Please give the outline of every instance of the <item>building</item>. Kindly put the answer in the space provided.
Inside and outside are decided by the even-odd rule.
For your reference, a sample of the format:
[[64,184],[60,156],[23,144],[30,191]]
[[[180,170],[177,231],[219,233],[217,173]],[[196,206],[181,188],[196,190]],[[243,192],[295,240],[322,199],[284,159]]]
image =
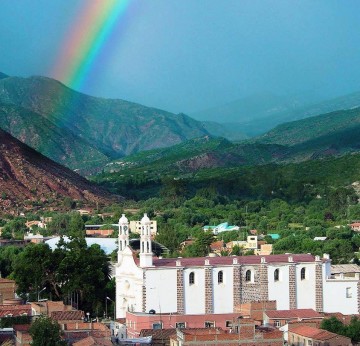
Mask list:
[[331,265],[331,273],[332,277],[339,279],[350,278],[356,279],[360,279],[360,266],[356,264],[340,264],[336,265]]
[[15,297],[15,281],[13,280],[2,278],[0,276],[0,304],[4,304],[6,300],[13,300]]
[[[130,221],[130,229],[131,233],[141,234],[141,230],[142,224],[141,226],[141,221]],[[155,236],[157,233],[157,221],[155,220],[151,220],[150,223],[150,231],[152,236]]]
[[255,329],[253,324],[249,321],[245,321],[241,323],[241,329],[240,333],[227,333],[220,329],[210,328],[177,330],[175,335],[170,337],[170,346],[205,345],[217,345],[236,346],[240,345],[245,346],[252,346],[259,345],[270,346],[283,346],[282,332],[275,330],[265,330],[267,329],[259,330]]
[[133,312],[126,312],[127,337],[131,338],[135,338],[139,337],[142,329],[167,329],[176,328],[180,329],[199,328],[219,328],[225,331],[230,332],[234,331],[237,324],[237,319],[240,315],[239,313],[219,314],[204,314],[200,315],[163,313],[159,310],[155,310],[151,313]]
[[287,324],[291,321],[296,321],[311,320],[318,319],[320,322],[324,317],[318,312],[312,309],[295,309],[291,310],[273,310],[264,312],[264,325],[271,325],[277,328],[279,328]]
[[262,300],[276,300],[278,309],[284,310],[295,309],[312,309],[316,311],[339,312],[346,314],[358,314],[360,309],[360,284],[358,278],[331,278],[331,260],[327,254],[322,258],[308,254],[288,254],[261,256],[234,256],[191,258],[157,258],[153,256],[150,229],[151,221],[145,214],[141,221],[140,251],[138,259],[129,247],[128,221],[124,214],[119,220],[118,261],[115,267],[116,291],[116,318],[126,317],[126,311],[139,312],[159,311],[160,306],[163,313],[193,314],[222,314],[234,312],[235,307],[247,302]]
[[317,346],[351,346],[352,344],[350,338],[340,335],[324,330],[308,326],[295,326],[290,328],[288,334],[288,344],[298,346],[310,345]]
[[236,231],[240,229],[238,226],[229,225],[227,221],[216,226],[211,226],[207,225],[203,227],[203,230],[206,231],[212,231],[214,235],[216,235],[223,232],[233,231],[236,230]]

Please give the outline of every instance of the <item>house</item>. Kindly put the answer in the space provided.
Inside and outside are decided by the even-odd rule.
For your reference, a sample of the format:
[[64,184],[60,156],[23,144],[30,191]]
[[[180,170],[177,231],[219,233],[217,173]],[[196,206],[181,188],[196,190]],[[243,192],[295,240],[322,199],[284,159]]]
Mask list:
[[170,337],[170,346],[205,345],[225,345],[230,346],[247,345],[262,345],[283,346],[283,340],[282,333],[276,330],[260,329],[256,329],[249,319],[249,321],[239,320],[239,327],[240,332],[228,333],[220,329],[212,328],[177,330],[176,335]]
[[290,345],[301,346],[305,345],[322,346],[351,346],[352,344],[350,338],[340,335],[324,330],[313,327],[307,326],[294,326],[289,329],[288,334],[288,342]]
[[355,222],[353,223],[352,223],[349,225],[352,230],[356,232],[360,232],[360,222]]
[[232,331],[237,319],[240,315],[239,313],[217,314],[181,314],[165,313],[160,311],[160,306],[149,313],[127,311],[126,316],[127,334],[123,337],[134,338],[139,337],[142,329],[167,329],[176,328],[180,329],[197,328],[208,328],[213,327],[220,328],[229,332]]
[[45,300],[47,301],[31,302],[30,304],[32,313],[30,313],[34,316],[41,315],[45,315],[49,317],[51,317],[51,316],[53,312],[65,312],[72,311],[73,307],[70,305],[66,305],[61,301],[53,301]]
[[203,227],[203,230],[206,231],[212,231],[214,235],[216,235],[222,232],[232,231],[236,230],[236,231],[240,229],[238,226],[233,226],[228,224],[228,222],[224,222],[216,226],[211,226],[207,225]]
[[22,325],[14,325],[13,330],[14,328],[15,340],[15,345],[18,346],[27,346],[31,344],[32,340],[32,338],[29,333],[30,325],[31,324],[26,324]]
[[272,254],[273,249],[273,245],[271,244],[259,244],[260,242],[258,242],[258,246],[259,245],[260,245],[260,248],[254,250],[254,254],[260,256],[264,256]]
[[321,321],[323,317],[320,313],[312,309],[294,309],[292,310],[271,310],[264,312],[263,317],[264,315],[264,324],[273,326],[279,328],[289,323],[289,321],[300,321],[309,319],[314,320],[312,319],[317,319]]
[[[142,228],[141,221],[130,221],[130,229],[131,233],[133,233],[140,234]],[[152,236],[155,236],[157,233],[157,221],[155,220],[151,220],[150,223],[150,231]]]
[[360,266],[356,264],[339,264],[337,265],[331,265],[331,276],[335,278],[341,279],[342,278],[355,278],[359,279],[360,277]]
[[102,338],[98,338],[91,336],[89,336],[85,338],[72,344],[74,345],[72,346],[112,346],[113,344],[111,341],[106,339],[104,341]]
[[221,251],[226,250],[226,243],[225,245],[223,241],[217,241],[210,244],[210,248],[211,252],[217,254],[221,254]]
[[128,310],[135,312],[144,313],[161,308],[162,313],[199,315],[206,314],[225,314],[234,312],[234,307],[247,302],[262,300],[276,300],[279,310],[302,309],[312,309],[316,311],[339,312],[346,314],[359,314],[360,298],[357,294],[360,284],[357,278],[336,279],[331,277],[331,261],[327,253],[322,257],[309,254],[286,254],[262,256],[238,256],[179,258],[158,258],[153,255],[150,227],[151,221],[145,214],[141,221],[142,229],[140,237],[140,247],[139,258],[135,258],[129,244],[128,221],[124,214],[119,221],[118,260],[115,266],[116,298],[116,318],[124,318]]
[[16,305],[0,305],[0,318],[7,317],[30,316],[32,315],[31,306],[28,304],[18,304]]
[[29,242],[37,244],[39,243],[43,243],[44,241],[44,237],[40,233],[34,234],[29,232],[24,235],[24,240],[27,241],[31,241]]
[[86,236],[95,237],[110,237],[113,235],[114,231],[113,229],[106,229],[100,230],[102,229],[95,230],[91,229],[87,229],[86,232]]
[[238,313],[240,315],[246,317],[246,316],[258,322],[257,324],[262,325],[264,324],[264,312],[275,310],[276,310],[276,301],[274,300],[265,300],[263,301],[254,301],[240,304],[240,305],[234,307],[234,311]]
[[98,339],[110,341],[111,343],[111,333],[109,328],[104,324],[96,322],[71,322],[69,323],[61,324],[60,327],[65,339],[68,343],[73,344],[82,340],[88,337],[93,337],[95,341]]
[[7,300],[11,300],[15,298],[15,281],[13,280],[2,278],[0,278],[0,304],[5,304],[3,303]]

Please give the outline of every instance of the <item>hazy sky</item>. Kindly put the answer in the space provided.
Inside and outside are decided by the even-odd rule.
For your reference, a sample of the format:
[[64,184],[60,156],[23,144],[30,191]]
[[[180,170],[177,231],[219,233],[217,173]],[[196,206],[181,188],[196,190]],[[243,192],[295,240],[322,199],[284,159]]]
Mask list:
[[[104,46],[98,60],[94,65],[80,91],[94,95],[129,100],[175,112],[190,112],[204,109],[257,93],[268,92],[291,94],[302,92],[312,92],[323,97],[339,95],[360,90],[360,0],[350,0],[193,0],[132,0]],[[68,37],[82,10],[90,2],[107,0],[0,0],[0,71],[10,75],[22,76],[39,75],[54,77],[54,66],[64,42]]]

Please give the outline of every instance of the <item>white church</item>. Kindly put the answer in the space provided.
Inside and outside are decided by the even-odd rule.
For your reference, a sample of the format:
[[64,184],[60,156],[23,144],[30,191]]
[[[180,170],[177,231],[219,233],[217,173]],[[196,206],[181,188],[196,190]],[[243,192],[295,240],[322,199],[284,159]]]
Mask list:
[[138,259],[129,246],[129,222],[123,213],[119,221],[119,238],[118,261],[115,268],[116,286],[116,318],[126,317],[126,311],[147,313],[151,310],[161,313],[200,314],[221,314],[235,312],[235,308],[242,303],[263,300],[276,300],[278,310],[311,308],[320,312],[340,312],[344,314],[360,314],[360,279],[358,273],[353,277],[331,277],[330,257],[326,255],[322,258],[308,254],[290,254],[258,256],[207,257],[199,258],[156,258],[152,252],[150,220],[145,213],[141,221],[140,255]]

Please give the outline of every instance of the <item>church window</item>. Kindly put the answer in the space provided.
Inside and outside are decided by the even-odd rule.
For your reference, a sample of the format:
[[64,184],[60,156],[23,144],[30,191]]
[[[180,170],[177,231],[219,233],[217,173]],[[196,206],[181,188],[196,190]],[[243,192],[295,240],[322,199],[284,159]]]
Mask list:
[[223,271],[219,271],[218,274],[218,281],[219,285],[221,283],[223,283]]
[[194,272],[191,272],[189,275],[189,284],[191,285],[195,283],[195,276]]
[[352,291],[351,287],[347,287],[346,290],[346,298],[352,298]]
[[301,280],[305,280],[306,278],[306,269],[304,266],[301,270],[300,276]]
[[245,276],[245,280],[249,282],[252,281],[252,275],[251,270],[247,270]]
[[274,281],[279,281],[279,269],[276,269],[274,272]]

